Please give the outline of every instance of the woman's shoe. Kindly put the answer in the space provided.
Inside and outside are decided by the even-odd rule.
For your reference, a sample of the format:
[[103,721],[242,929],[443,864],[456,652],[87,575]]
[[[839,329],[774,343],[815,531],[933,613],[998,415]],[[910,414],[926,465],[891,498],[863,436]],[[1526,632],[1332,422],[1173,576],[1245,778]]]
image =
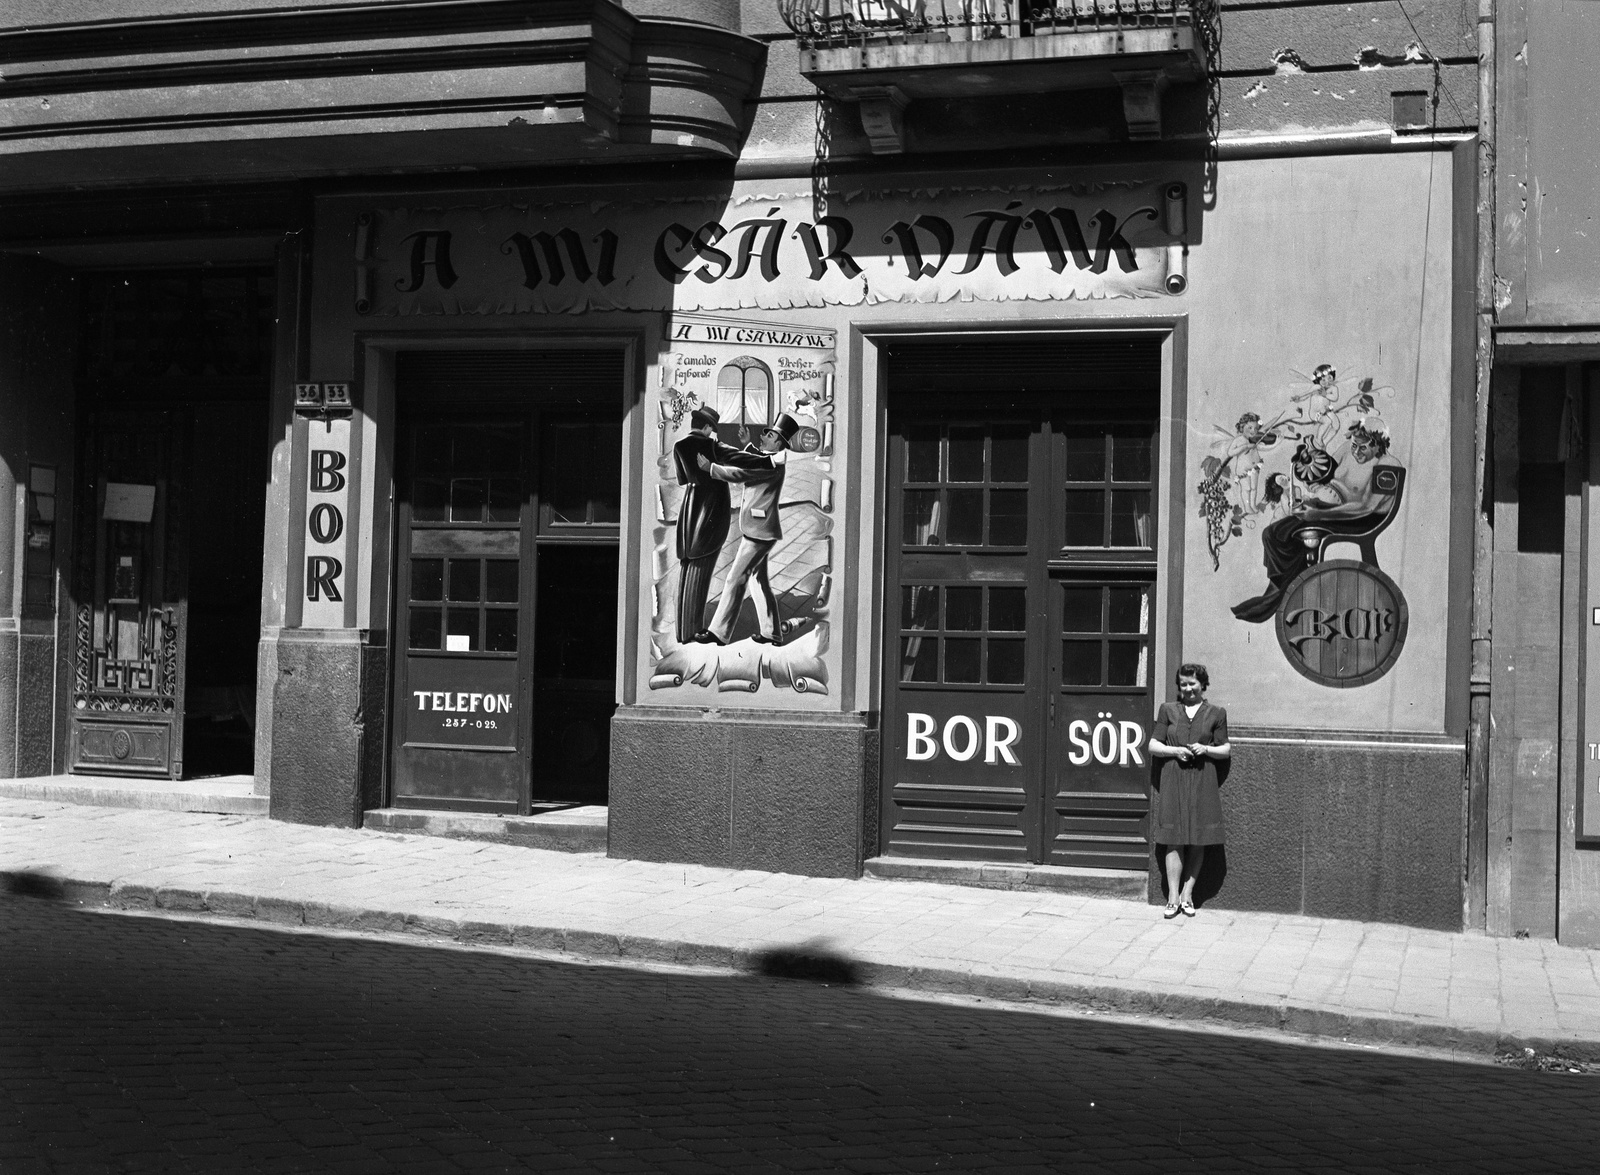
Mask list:
[[1191,898],[1184,897],[1179,899],[1178,907],[1185,916],[1191,917],[1195,916],[1196,910]]
[[1169,902],[1164,909],[1163,917],[1169,920],[1174,918],[1178,915],[1180,907],[1176,902]]

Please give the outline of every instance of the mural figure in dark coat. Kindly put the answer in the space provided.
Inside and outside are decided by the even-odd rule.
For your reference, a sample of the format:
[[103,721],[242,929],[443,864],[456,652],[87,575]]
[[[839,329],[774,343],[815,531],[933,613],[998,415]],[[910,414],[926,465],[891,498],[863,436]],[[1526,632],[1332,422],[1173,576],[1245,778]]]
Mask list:
[[679,643],[688,643],[701,631],[713,571],[730,526],[731,510],[728,480],[714,478],[708,468],[713,463],[735,468],[745,465],[772,468],[767,456],[734,448],[716,439],[720,418],[714,407],[700,406],[690,414],[690,432],[673,446],[678,484],[687,487],[679,507],[676,529],[676,551],[680,566],[676,630]]
[[758,643],[784,644],[784,629],[768,577],[768,555],[783,535],[778,513],[790,443],[800,427],[796,419],[785,413],[759,435],[760,452],[734,451],[741,461],[713,461],[704,454],[697,455],[698,466],[719,482],[744,484],[747,489],[740,515],[740,542],[727,576],[716,614],[708,628],[695,635],[696,642],[726,645],[750,583],[754,581],[756,590],[752,597],[756,612],[757,633],[751,638]]

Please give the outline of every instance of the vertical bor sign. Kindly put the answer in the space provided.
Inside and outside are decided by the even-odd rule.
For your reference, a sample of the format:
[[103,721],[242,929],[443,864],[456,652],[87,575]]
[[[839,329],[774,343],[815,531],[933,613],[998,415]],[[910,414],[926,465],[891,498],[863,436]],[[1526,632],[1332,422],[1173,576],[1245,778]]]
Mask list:
[[307,495],[304,550],[302,626],[309,628],[335,628],[344,626],[346,596],[349,589],[346,535],[350,495],[350,421],[349,417],[308,421]]

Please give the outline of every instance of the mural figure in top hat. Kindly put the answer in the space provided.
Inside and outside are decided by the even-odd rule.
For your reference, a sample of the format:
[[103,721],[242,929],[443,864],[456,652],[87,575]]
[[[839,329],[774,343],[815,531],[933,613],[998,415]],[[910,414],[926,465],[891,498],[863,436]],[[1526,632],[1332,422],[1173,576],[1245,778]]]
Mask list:
[[[754,453],[733,451],[740,461],[714,461],[704,453],[696,454],[697,465],[718,482],[743,484],[746,489],[739,520],[741,539],[728,574],[714,619],[708,627],[692,637],[696,642],[726,645],[751,580],[757,589],[751,598],[756,610],[757,630],[753,641],[781,646],[786,634],[768,578],[768,555],[783,536],[778,513],[790,443],[801,426],[794,417],[784,412],[759,435],[759,456]],[[750,463],[749,456],[765,463],[764,467]]]
[[720,418],[716,409],[707,405],[695,408],[690,417],[690,431],[672,447],[678,484],[686,486],[676,525],[676,551],[681,570],[676,621],[678,642],[687,643],[703,630],[704,613],[714,567],[729,530],[731,510],[728,480],[714,478],[708,468],[714,462],[733,468],[744,466],[772,469],[770,457],[736,449],[716,439]]

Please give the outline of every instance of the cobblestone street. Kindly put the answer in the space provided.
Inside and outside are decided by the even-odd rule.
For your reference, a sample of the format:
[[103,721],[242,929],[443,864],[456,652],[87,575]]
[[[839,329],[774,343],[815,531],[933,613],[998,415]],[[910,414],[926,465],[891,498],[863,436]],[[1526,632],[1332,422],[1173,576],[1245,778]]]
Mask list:
[[79,911],[36,899],[0,899],[0,933],[7,945],[0,986],[0,1167],[8,1175],[100,1171],[425,1172],[526,1170],[611,1172],[1221,1170],[1513,1172],[1584,1168],[1590,1160],[1600,1081],[1371,1050],[1325,1047],[953,1003],[909,1001],[842,985],[779,978],[563,964],[503,953]]

